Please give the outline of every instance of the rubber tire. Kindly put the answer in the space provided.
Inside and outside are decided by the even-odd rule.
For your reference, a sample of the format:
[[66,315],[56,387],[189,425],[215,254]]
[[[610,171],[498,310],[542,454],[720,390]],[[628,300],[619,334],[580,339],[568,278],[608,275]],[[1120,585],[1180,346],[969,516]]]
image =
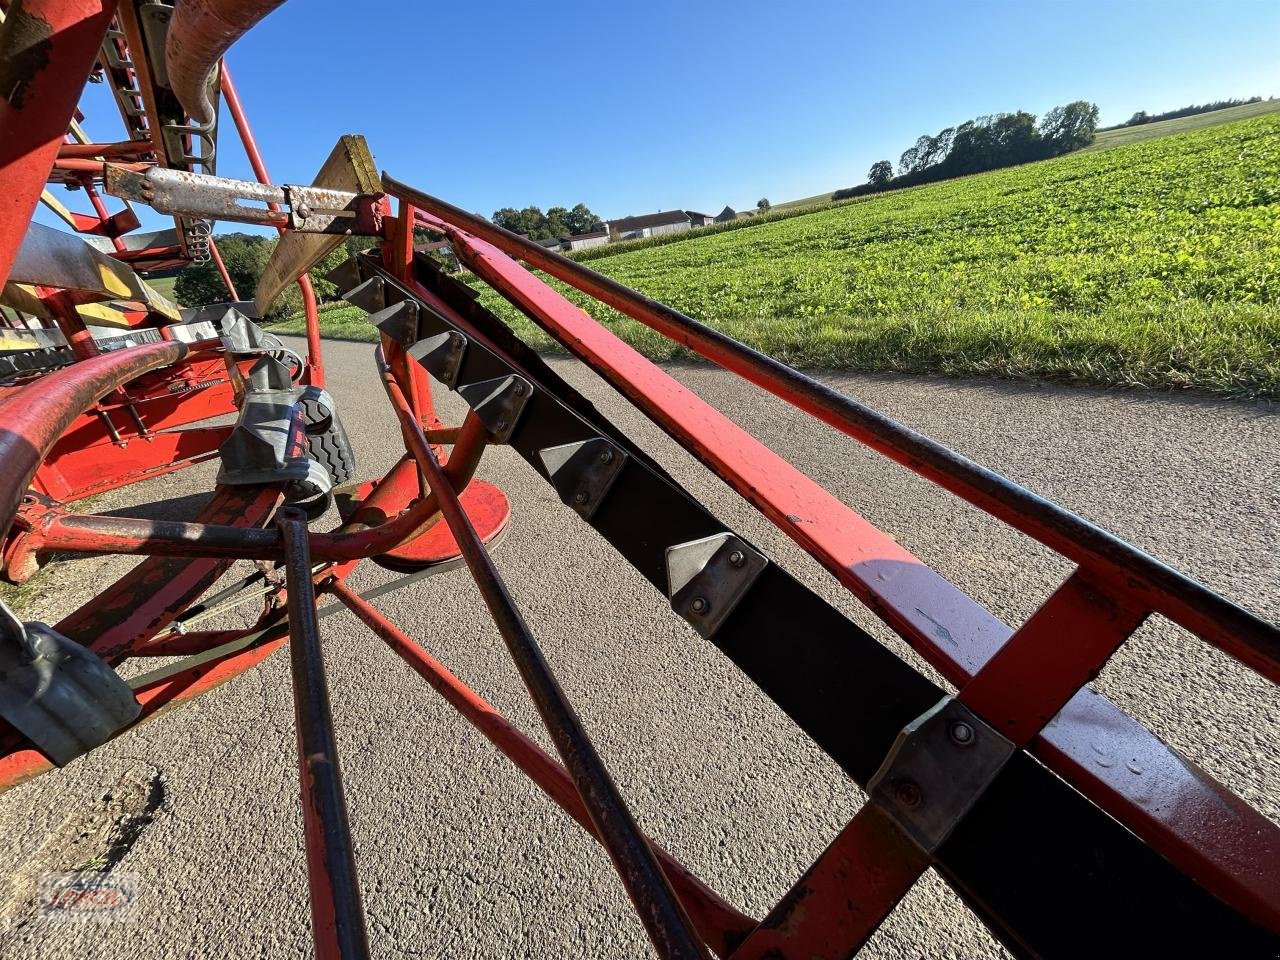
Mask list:
[[344,427],[338,415],[334,411],[328,428],[322,432],[308,434],[308,457],[324,466],[329,473],[334,488],[346,486],[355,480],[356,474],[355,458]]
[[303,396],[300,401],[307,426],[308,442],[308,456],[325,467],[335,488],[347,485],[355,479],[355,457],[344,427],[336,411],[314,398]]

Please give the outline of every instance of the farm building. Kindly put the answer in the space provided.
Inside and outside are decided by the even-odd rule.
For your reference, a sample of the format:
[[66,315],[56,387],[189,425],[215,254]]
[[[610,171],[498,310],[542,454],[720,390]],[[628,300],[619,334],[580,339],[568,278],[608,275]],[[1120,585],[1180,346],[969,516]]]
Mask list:
[[736,219],[738,215],[730,206],[727,206],[714,218],[715,222],[728,222]]
[[609,239],[609,230],[603,227],[598,230],[581,234],[569,236],[562,241],[561,246],[565,251],[570,251],[605,245]]
[[681,209],[608,221],[607,226],[609,234],[623,240],[647,237],[690,229],[691,223],[689,214]]
[[716,217],[707,214],[686,210],[685,213],[689,218],[693,227],[698,227],[710,225],[716,222]]

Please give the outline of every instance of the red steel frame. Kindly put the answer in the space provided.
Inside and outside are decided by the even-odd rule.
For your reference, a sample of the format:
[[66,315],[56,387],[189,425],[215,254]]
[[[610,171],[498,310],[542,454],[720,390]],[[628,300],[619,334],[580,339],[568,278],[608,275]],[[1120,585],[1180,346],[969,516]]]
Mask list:
[[[56,625],[115,665],[133,656],[198,655],[134,682],[145,720],[253,666],[291,638],[316,955],[361,957],[367,950],[345,819],[315,619],[315,596],[331,592],[608,849],[653,941],[664,956],[704,956],[704,944],[724,957],[833,956],[856,952],[932,861],[874,804],[868,802],[762,923],[733,908],[638,831],[509,597],[460,499],[491,436],[473,414],[455,431],[434,418],[426,376],[387,335],[378,353],[383,380],[408,453],[362,500],[347,523],[332,533],[311,532],[300,518],[281,510],[279,489],[219,490],[196,522],[174,523],[68,513],[56,500],[181,466],[176,440],[116,472],[79,469],[46,499],[27,489],[49,456],[67,462],[105,442],[112,405],[100,402],[151,376],[153,387],[182,363],[223,364],[218,340],[190,345],[167,341],[100,355],[63,314],[81,361],[0,395],[0,526],[20,532],[4,559],[11,569],[42,551],[141,554],[146,558],[106,593]],[[383,185],[402,205],[386,222],[382,264],[408,288],[466,329],[465,319],[412,277],[412,233],[418,223],[445,235],[464,264],[602,376],[793,539],[958,688],[957,700],[1020,748],[1025,748],[1217,897],[1266,929],[1280,932],[1280,830],[1086,686],[1150,613],[1161,613],[1271,680],[1280,681],[1280,631],[1093,526],[786,367],[592,271],[386,176]],[[1027,622],[1013,631],[891,539],[617,338],[522,266],[519,259],[651,327],[958,495],[1073,560],[1079,566]],[[442,519],[450,542],[470,568],[565,762],[557,763],[345,584],[358,561],[390,552],[436,530]],[[142,156],[145,144],[94,145],[68,150],[63,135],[115,5],[31,0],[9,12],[50,24],[49,66],[29,78],[29,95],[1,108],[0,154],[0,282],[7,273],[41,188],[57,169],[83,175],[91,190],[96,156]],[[233,559],[282,559],[289,578],[250,630],[176,633],[169,627],[225,572]],[[208,41],[179,76],[198,79],[237,35],[277,4],[261,0],[202,0],[180,8],[173,37]],[[0,789],[50,768],[44,756],[8,729],[0,731]],[[225,63],[220,88],[259,181],[270,181]],[[159,406],[150,430],[182,422],[231,399],[213,392]],[[305,276],[300,280],[307,317],[307,382],[324,383],[315,297]],[[1100,741],[1154,773],[1140,783],[1120,768],[1091,762]],[[228,25],[220,39],[203,36],[220,15]],[[198,436],[202,446],[226,435],[214,430]],[[100,229],[111,219],[95,198]]]

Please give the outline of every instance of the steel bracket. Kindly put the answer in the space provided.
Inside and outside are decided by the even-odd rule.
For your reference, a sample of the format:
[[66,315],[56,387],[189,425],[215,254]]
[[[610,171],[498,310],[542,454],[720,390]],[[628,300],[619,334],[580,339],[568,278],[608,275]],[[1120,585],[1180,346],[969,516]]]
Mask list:
[[925,852],[933,854],[967,814],[1016,751],[1015,745],[956,699],[947,695],[929,710],[906,726],[898,735],[880,767],[868,784],[868,796]]
[[23,623],[0,601],[0,715],[60,767],[113,737],[139,716],[141,708],[128,684],[93,652],[41,623]]
[[457,392],[476,414],[492,436],[492,442],[503,445],[509,441],[520,418],[533,393],[530,383],[519,375],[509,375],[458,387]]
[[628,458],[627,453],[601,436],[587,440],[541,449],[539,455],[551,482],[563,502],[588,520],[592,517],[619,475]]
[[769,563],[765,556],[733,533],[727,532],[666,548],[669,599],[674,610],[688,622],[705,639],[714,635]]
[[372,315],[386,308],[384,283],[380,277],[374,276],[342,294],[343,299]]
[[386,307],[370,315],[368,320],[384,334],[403,346],[407,346],[417,340],[419,309],[412,300],[405,300]]
[[334,284],[338,291],[347,291],[354,288],[364,281],[364,277],[360,269],[358,257],[352,256],[345,260],[326,274],[325,279]]
[[468,342],[466,336],[456,331],[451,330],[420,340],[408,349],[408,354],[419,363],[440,382],[450,389],[454,389]]

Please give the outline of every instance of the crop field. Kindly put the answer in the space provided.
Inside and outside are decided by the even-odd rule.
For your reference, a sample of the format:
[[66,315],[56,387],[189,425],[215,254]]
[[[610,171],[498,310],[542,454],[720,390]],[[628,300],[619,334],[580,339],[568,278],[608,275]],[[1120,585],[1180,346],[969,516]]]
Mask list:
[[[1041,378],[1120,386],[1200,389],[1233,396],[1280,397],[1280,113],[946,182],[742,229],[597,259],[589,265],[786,362],[801,366],[983,377]],[[592,305],[590,312],[654,359],[685,357],[680,347],[607,308]],[[482,297],[536,347],[551,346],[546,337],[490,291]]]

